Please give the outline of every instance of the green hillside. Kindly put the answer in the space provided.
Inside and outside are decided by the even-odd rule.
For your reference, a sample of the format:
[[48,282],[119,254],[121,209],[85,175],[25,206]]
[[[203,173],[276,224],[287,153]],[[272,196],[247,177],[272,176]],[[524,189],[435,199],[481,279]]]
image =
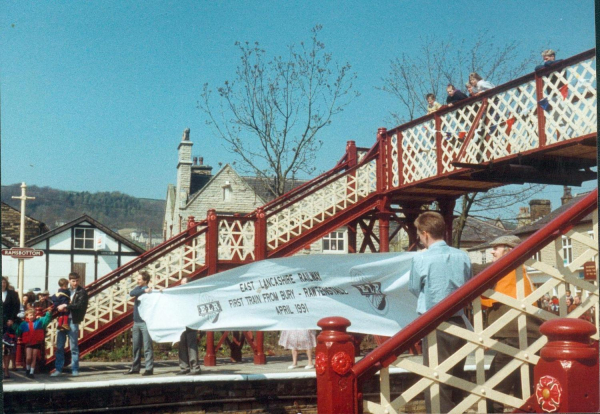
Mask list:
[[[48,187],[38,187],[33,185],[27,187],[27,195],[35,197],[35,200],[28,200],[26,207],[26,214],[31,217],[47,224],[51,229],[86,214],[114,230],[125,228],[134,228],[146,230],[152,229],[152,233],[161,233],[165,209],[165,200],[160,200],[137,198],[118,192],[74,192],[59,190]],[[20,209],[20,200],[15,200],[11,197],[21,195],[20,183],[1,187],[1,200],[13,207]]]

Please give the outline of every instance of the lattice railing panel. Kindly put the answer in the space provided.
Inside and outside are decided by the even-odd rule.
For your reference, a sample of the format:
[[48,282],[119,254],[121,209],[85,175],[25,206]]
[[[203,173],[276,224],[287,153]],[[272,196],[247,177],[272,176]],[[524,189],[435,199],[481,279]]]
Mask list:
[[400,162],[399,158],[400,150],[400,141],[397,133],[392,135],[389,139],[390,164],[388,171],[388,181],[393,188],[400,186]]
[[297,200],[292,204],[281,210],[267,217],[267,249],[272,250],[302,234],[349,207],[354,205],[367,196],[377,190],[376,161],[372,160],[358,168],[354,171],[336,178],[322,188],[303,198]]
[[[151,276],[152,286],[158,286],[167,287],[192,274],[204,266],[206,242],[205,233],[201,232],[187,244],[182,245],[146,264],[143,268],[129,276],[109,286],[90,298],[85,318],[79,326],[79,338],[84,338],[87,334],[92,333],[121,315],[133,309],[134,300],[129,296],[129,292],[136,286],[136,278],[140,271],[146,270]],[[47,329],[48,337],[46,344],[46,357],[54,356],[56,340],[57,321],[53,320]]]
[[535,84],[533,80],[508,90],[499,93],[488,99],[488,105],[461,162],[473,164],[495,160],[539,147],[537,116],[537,102]]
[[431,177],[437,174],[436,154],[435,125],[433,120],[431,120],[402,131],[402,161],[403,169],[402,171],[404,184],[410,183]]
[[218,252],[218,256],[219,260],[242,260],[255,259],[254,252],[255,227],[253,220],[237,220],[221,219],[219,223],[219,234],[218,241],[219,245]]
[[[439,406],[439,384],[446,384],[461,389],[466,397],[454,408],[453,413],[473,412],[487,412],[486,400],[493,400],[514,408],[521,408],[529,396],[531,380],[529,366],[537,364],[539,358],[537,354],[548,340],[537,332],[537,337],[527,336],[527,319],[533,317],[543,321],[562,317],[578,318],[595,307],[595,322],[597,330],[593,338],[598,340],[598,303],[599,299],[598,280],[594,282],[587,281],[556,267],[531,259],[525,265],[542,272],[549,276],[547,281],[525,297],[524,265],[516,268],[517,288],[517,297],[513,298],[488,288],[484,295],[511,308],[491,325],[485,326],[480,297],[472,302],[474,330],[466,329],[444,322],[436,329],[467,340],[466,344],[448,359],[436,365],[437,351],[434,334],[428,335],[431,368],[403,355],[392,365],[404,369],[422,378],[413,385],[402,391],[399,397],[393,399],[390,395],[394,392],[389,383],[389,367],[380,371],[381,394],[379,402],[364,401],[365,412],[376,413],[400,413],[405,405],[421,395],[429,387],[432,395],[432,410]],[[594,259],[598,271],[598,244],[593,240],[598,240],[598,210],[595,210],[592,224],[593,238],[582,228],[572,230],[565,235],[584,244],[586,248],[581,250],[581,255],[572,259],[570,271],[575,272],[583,262]],[[523,399],[503,393],[494,388],[514,370],[519,370],[523,389]],[[487,349],[510,356],[512,360],[492,376],[485,369],[483,351]],[[475,383],[449,374],[449,370],[469,355],[475,357]],[[493,338],[499,331],[516,320],[519,336],[517,349]],[[564,299],[567,286],[576,287],[582,292],[582,303],[569,314]],[[537,302],[550,292],[561,297],[558,314],[537,307]],[[559,236],[555,245],[557,258],[562,248]]]
[[571,138],[596,132],[597,104],[596,62],[593,58],[550,74],[544,77],[544,95],[548,105],[546,112],[546,138],[548,144],[567,140]]
[[476,102],[462,107],[455,111],[441,115],[442,151],[442,163],[443,169],[442,173],[454,171],[455,167],[451,164],[459,153],[463,142],[472,124],[476,117],[478,111],[481,106],[481,102]]

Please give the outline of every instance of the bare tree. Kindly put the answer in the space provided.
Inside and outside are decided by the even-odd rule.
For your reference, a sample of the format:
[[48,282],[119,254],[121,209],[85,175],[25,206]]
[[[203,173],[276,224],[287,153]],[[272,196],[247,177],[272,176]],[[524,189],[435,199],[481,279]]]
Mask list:
[[[501,84],[531,71],[538,56],[533,51],[527,52],[525,58],[519,59],[522,49],[520,43],[516,41],[498,45],[494,37],[487,32],[482,32],[471,39],[456,40],[452,35],[444,39],[428,37],[421,40],[421,45],[415,55],[404,54],[390,61],[390,73],[382,79],[382,86],[377,88],[391,94],[397,98],[399,103],[399,110],[390,112],[393,121],[399,124],[412,120],[427,113],[426,94],[432,93],[441,100],[445,96],[447,84],[453,84],[458,89],[463,89],[470,72],[478,72],[486,79],[496,84]],[[453,245],[459,247],[462,234],[470,212],[483,211],[489,212],[509,207],[526,200],[543,189],[544,185],[526,185],[515,191],[509,191],[502,189],[493,189],[486,193],[467,193],[462,196],[461,202],[457,204],[459,211],[459,218],[454,224]]]
[[341,112],[358,93],[353,91],[353,82],[356,76],[348,63],[341,66],[337,64],[318,37],[322,27],[317,25],[312,31],[311,42],[288,46],[286,57],[279,56],[269,59],[266,52],[256,43],[236,43],[240,53],[240,60],[234,81],[225,81],[224,85],[216,89],[217,94],[214,98],[211,90],[206,83],[198,105],[206,114],[208,123],[225,143],[227,149],[237,155],[241,161],[240,170],[257,175],[277,197],[285,192],[285,183],[302,172],[309,175],[315,171],[314,162],[322,143],[318,138],[319,131],[330,124],[332,117]]
[[463,89],[470,72],[478,72],[487,80],[497,84],[503,83],[532,70],[538,55],[530,51],[524,59],[518,59],[519,53],[522,49],[520,43],[515,41],[502,45],[497,45],[494,36],[485,31],[470,40],[455,40],[452,35],[445,39],[429,37],[421,39],[421,44],[415,55],[404,54],[390,61],[390,73],[382,79],[382,86],[376,88],[394,95],[399,101],[400,111],[389,112],[395,122],[399,124],[407,122],[427,113],[426,94],[432,93],[441,99],[444,95],[447,84],[452,83],[459,89]]
[[453,237],[452,244],[456,247],[460,247],[462,234],[467,224],[467,217],[475,217],[484,220],[492,221],[498,217],[503,212],[509,215],[514,215],[513,208],[517,205],[530,199],[530,198],[544,189],[547,185],[535,184],[525,184],[517,189],[496,188],[486,193],[478,192],[468,193],[462,196],[459,208],[460,213],[455,222],[453,228]]

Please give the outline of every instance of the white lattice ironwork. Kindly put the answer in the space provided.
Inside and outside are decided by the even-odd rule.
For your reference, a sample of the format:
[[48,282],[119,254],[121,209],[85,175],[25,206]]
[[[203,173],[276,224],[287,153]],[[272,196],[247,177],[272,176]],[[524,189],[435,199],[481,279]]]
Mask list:
[[585,135],[596,132],[597,106],[596,59],[594,58],[552,73],[544,78],[544,97],[548,103],[546,114],[546,139],[548,144],[564,141],[574,137]]
[[[133,309],[133,299],[128,294],[136,285],[135,280],[140,271],[147,271],[151,276],[151,285],[157,287],[167,287],[192,274],[204,266],[205,262],[205,252],[206,242],[205,233],[201,232],[187,244],[182,245],[146,264],[142,269],[102,290],[97,294],[90,298],[85,318],[79,326],[80,331],[79,335],[80,339],[104,326],[118,317]],[[55,352],[57,322],[53,320],[48,327],[48,338],[46,342],[46,354],[49,358]]]
[[389,149],[391,161],[388,171],[389,175],[389,179],[388,181],[394,189],[400,185],[400,164],[399,155],[400,151],[398,134],[393,134],[389,139]]
[[376,161],[372,160],[356,169],[355,171],[336,177],[322,188],[304,197],[297,198],[294,203],[267,217],[267,245],[269,250],[273,250],[296,237],[310,230],[315,226],[334,216],[344,210],[354,205],[367,196],[377,190]]
[[537,116],[537,103],[534,80],[526,83],[493,96],[488,99],[488,105],[481,119],[478,127],[471,141],[461,162],[472,163],[472,164],[491,161],[539,147]]
[[[599,298],[598,279],[594,282],[584,280],[572,274],[587,261],[594,260],[598,269],[598,211],[595,210],[592,223],[593,238],[584,230],[571,230],[566,236],[578,241],[586,247],[571,263],[568,268],[555,267],[532,259],[525,264],[529,267],[544,272],[551,278],[525,297],[525,291],[522,265],[516,269],[517,287],[516,299],[488,288],[484,295],[512,308],[489,326],[485,326],[480,298],[472,302],[474,331],[443,322],[436,329],[464,339],[468,342],[451,357],[436,366],[437,351],[435,346],[430,346],[430,368],[402,355],[393,365],[422,377],[417,383],[405,390],[395,399],[391,399],[392,390],[389,381],[389,367],[380,371],[380,402],[364,401],[365,412],[376,413],[398,413],[407,404],[429,387],[433,398],[432,407],[439,406],[439,384],[446,384],[462,389],[466,396],[452,413],[475,412],[487,413],[486,400],[493,400],[514,408],[522,407],[529,396],[531,380],[529,366],[537,364],[539,357],[537,353],[548,340],[544,335],[535,339],[527,337],[527,316],[531,315],[543,320],[549,320],[561,317],[578,318],[595,307],[595,322],[597,331],[593,338],[598,340],[598,302]],[[514,370],[519,370],[522,385],[523,399],[497,391],[495,387]],[[475,383],[448,374],[451,368],[469,355],[475,355]],[[484,368],[484,352],[486,348],[509,356],[513,359],[492,376]],[[519,347],[515,348],[495,339],[494,335],[513,321],[517,321]],[[539,308],[534,304],[549,292],[557,292],[561,298],[559,315]],[[578,288],[582,293],[582,303],[568,314],[564,297],[568,286]],[[562,249],[560,234],[555,242],[556,254],[560,257]],[[428,338],[430,344],[435,344],[435,335],[430,334]]]
[[443,167],[442,173],[450,172],[456,169],[451,164],[459,153],[463,142],[476,116],[478,111],[481,106],[481,102],[477,102],[464,106],[454,111],[441,116],[441,127],[443,151],[442,165]]
[[219,260],[242,260],[255,259],[254,252],[254,248],[255,230],[254,221],[250,220],[237,220],[221,219],[219,223],[219,234],[218,243],[219,241],[218,256]]
[[420,124],[402,131],[402,162],[403,168],[402,170],[404,185],[437,175],[435,125],[433,119]]

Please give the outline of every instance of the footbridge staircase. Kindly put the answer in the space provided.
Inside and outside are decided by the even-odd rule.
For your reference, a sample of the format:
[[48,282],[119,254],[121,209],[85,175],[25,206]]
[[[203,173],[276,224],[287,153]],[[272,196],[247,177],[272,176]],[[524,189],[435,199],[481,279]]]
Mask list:
[[[153,286],[166,287],[176,284],[184,277],[199,278],[257,260],[292,255],[342,225],[349,228],[348,252],[388,251],[391,220],[406,230],[412,242],[417,238],[412,223],[422,206],[436,202],[441,213],[451,222],[456,200],[465,193],[488,190],[509,184],[535,183],[577,185],[596,178],[597,116],[597,99],[595,50],[590,50],[509,82],[431,114],[391,129],[379,128],[373,147],[357,148],[354,142],[348,141],[345,153],[331,170],[244,216],[220,216],[212,209],[202,221],[190,221],[186,230],[87,286],[90,302],[86,317],[80,326],[80,354],[84,355],[100,347],[131,326],[133,302],[127,293],[134,287],[134,276],[143,269],[151,274]],[[256,333],[253,343],[257,364],[266,362],[261,347],[261,333]],[[47,365],[54,363],[54,349],[50,346],[47,350]],[[46,342],[55,344],[55,337]],[[532,352],[529,362],[536,359]],[[56,332],[52,325],[48,332]]]

